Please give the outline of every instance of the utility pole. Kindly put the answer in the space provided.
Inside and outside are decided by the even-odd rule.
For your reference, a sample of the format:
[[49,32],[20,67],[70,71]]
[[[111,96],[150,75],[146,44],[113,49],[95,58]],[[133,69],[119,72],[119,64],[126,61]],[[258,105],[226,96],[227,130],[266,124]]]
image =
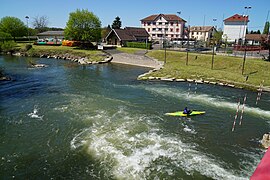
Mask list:
[[30,42],[29,33],[29,28],[28,24],[29,16],[25,16],[27,23],[27,32],[28,40],[28,44]]
[[[247,49],[246,38],[244,40],[244,47],[245,45],[244,51],[244,55],[242,69],[242,76],[244,73],[244,69],[246,58]],[[244,25],[245,25],[247,21],[248,24],[248,15],[246,15],[245,20],[244,18],[245,22]],[[247,10],[248,13],[248,9],[251,9],[251,6],[249,6],[247,7],[244,8]],[[243,32],[243,37],[244,35],[244,33],[245,29]]]

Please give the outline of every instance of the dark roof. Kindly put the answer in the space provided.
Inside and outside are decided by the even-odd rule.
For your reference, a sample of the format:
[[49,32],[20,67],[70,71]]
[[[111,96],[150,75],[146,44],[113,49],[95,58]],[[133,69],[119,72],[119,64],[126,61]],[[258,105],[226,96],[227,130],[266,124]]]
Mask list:
[[238,21],[245,22],[249,21],[248,18],[248,16],[246,15],[242,15],[236,14],[224,20],[225,22],[229,21],[233,21],[233,22],[237,21],[238,23]]
[[170,21],[180,21],[187,22],[178,16],[173,14],[157,14],[155,15],[151,15],[143,19],[140,20],[143,21],[153,21],[160,17],[161,15],[165,20]]
[[262,40],[267,38],[267,34],[246,34],[245,38],[246,36],[246,40],[249,40],[262,41]]
[[132,40],[130,41],[135,40],[137,39],[126,31],[128,30],[122,29],[113,29],[113,30],[120,40],[121,40],[127,41]]
[[214,26],[194,26],[190,28],[191,33],[192,31],[199,32],[208,32],[214,28]]
[[41,35],[46,36],[58,36],[56,35],[61,36],[65,35],[64,34],[64,31],[46,31],[44,32],[36,34],[39,36]]
[[136,41],[138,37],[149,37],[149,35],[147,31],[143,28],[131,27],[127,27],[123,29],[112,29],[109,34],[108,34],[106,38],[112,33],[114,32],[119,39],[123,41]]
[[125,28],[128,32],[130,35],[137,37],[149,37],[149,35],[147,31],[146,32],[145,28],[131,27],[125,27]]

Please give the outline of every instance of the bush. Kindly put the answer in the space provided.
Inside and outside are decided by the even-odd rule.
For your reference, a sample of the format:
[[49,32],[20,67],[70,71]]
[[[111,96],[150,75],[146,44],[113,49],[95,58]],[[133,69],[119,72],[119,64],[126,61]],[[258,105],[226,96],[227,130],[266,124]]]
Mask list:
[[[139,48],[146,49],[146,43],[142,42],[127,42],[126,45],[126,47]],[[153,46],[152,45],[151,43],[147,43],[147,49],[149,49]]]
[[0,50],[4,52],[13,52],[15,50],[16,44],[14,41],[5,41],[1,43],[0,44]]

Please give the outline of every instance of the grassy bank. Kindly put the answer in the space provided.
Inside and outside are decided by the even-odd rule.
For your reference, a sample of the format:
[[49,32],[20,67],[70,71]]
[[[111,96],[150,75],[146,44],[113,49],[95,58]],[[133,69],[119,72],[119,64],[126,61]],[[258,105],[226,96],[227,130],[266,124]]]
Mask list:
[[[31,49],[26,53],[30,56],[39,56],[44,54],[53,55],[69,54],[70,56],[87,57],[89,61],[103,61],[106,56],[106,54],[101,51],[93,50],[87,50],[79,49],[75,47],[61,46],[48,46],[36,45],[32,45],[32,49]],[[17,46],[17,48],[21,49],[23,51],[25,47],[26,44],[24,43],[19,43]]]
[[[239,86],[251,89],[256,89],[256,86],[259,86],[262,81],[264,81],[263,85],[270,87],[270,63],[259,59],[253,59],[247,58],[246,60],[244,73],[242,76],[242,70],[243,58],[236,57],[220,56],[214,56],[214,68],[211,70],[212,55],[208,54],[189,53],[188,65],[186,65],[186,58],[187,56],[185,52],[181,52],[167,51],[167,55],[166,62],[163,69],[160,70],[147,75],[148,76],[185,79],[200,79],[209,81],[222,82],[232,83],[239,87]],[[158,50],[152,50],[154,51],[149,51],[147,55],[163,62],[165,58],[164,51]]]

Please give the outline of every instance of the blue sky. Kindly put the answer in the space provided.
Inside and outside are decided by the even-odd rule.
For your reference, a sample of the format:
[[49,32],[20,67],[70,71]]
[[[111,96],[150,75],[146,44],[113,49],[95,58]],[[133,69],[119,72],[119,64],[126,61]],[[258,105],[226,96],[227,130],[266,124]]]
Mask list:
[[[204,16],[205,18],[205,25],[216,25],[219,29],[222,25],[222,20],[237,13],[242,14],[247,11],[243,7],[248,6],[253,7],[247,12],[250,17],[250,22],[248,26],[248,30],[262,30],[266,20],[268,11],[270,10],[270,0],[185,0],[187,1],[179,0],[170,0],[166,1],[156,0],[1,0],[0,5],[0,18],[7,16],[12,16],[20,18],[24,22],[26,22],[25,15],[30,16],[29,22],[31,22],[31,17],[47,15],[50,27],[60,27],[64,28],[69,17],[69,13],[74,11],[77,9],[87,9],[97,15],[102,23],[102,27],[112,23],[116,16],[120,16],[122,23],[122,27],[129,26],[140,26],[140,20],[150,15],[163,13],[164,14],[177,14],[177,12],[181,12],[180,17],[186,20],[190,20],[190,25],[204,25]],[[213,19],[217,19],[217,21],[213,23]],[[270,22],[270,14],[268,19]]]

